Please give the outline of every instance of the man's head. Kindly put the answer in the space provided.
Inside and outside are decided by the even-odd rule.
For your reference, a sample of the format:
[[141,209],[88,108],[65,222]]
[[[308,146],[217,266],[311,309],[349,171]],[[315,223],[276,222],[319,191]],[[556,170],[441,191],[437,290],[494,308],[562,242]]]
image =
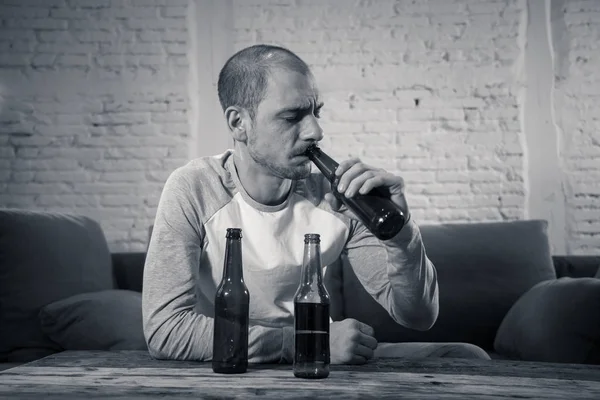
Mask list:
[[265,169],[275,176],[286,179],[300,179],[307,176],[310,171],[310,166],[306,157],[298,157],[310,144],[322,138],[322,131],[317,121],[319,110],[321,106],[313,76],[307,64],[292,52],[282,47],[267,45],[256,45],[244,49],[233,55],[226,63],[219,74],[218,87],[219,100],[223,109],[231,132],[236,143],[244,145],[255,164]]

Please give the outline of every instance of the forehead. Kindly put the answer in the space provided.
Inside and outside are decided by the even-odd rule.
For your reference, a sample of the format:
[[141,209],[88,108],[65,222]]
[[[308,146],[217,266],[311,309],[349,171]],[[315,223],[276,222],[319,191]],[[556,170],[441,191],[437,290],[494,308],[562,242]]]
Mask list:
[[265,97],[261,105],[270,108],[284,108],[292,106],[308,106],[312,103],[317,103],[319,96],[318,90],[314,78],[310,75],[305,75],[295,71],[281,68],[274,68],[269,75],[268,83]]

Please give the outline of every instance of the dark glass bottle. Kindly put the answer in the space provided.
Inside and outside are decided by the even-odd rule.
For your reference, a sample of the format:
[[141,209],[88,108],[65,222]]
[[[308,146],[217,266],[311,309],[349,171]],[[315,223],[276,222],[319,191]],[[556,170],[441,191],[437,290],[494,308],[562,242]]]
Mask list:
[[330,355],[330,341],[329,310],[330,300],[329,295],[323,283],[320,244],[320,234],[306,234],[304,240],[304,255],[301,276],[301,281],[294,297],[294,311],[295,321],[294,344],[295,350],[293,362],[294,375],[299,378],[316,379],[325,378],[329,375]]
[[357,193],[352,198],[348,198],[341,194],[337,190],[337,184],[340,178],[335,175],[335,171],[339,164],[330,157],[314,144],[306,150],[306,155],[319,169],[324,176],[330,181],[333,194],[353,212],[369,230],[380,240],[388,240],[398,234],[407,221],[406,213],[388,198],[389,197],[378,188],[375,188],[368,193],[363,195]]
[[226,236],[227,240],[223,274],[222,280],[216,291],[215,300],[214,329],[212,368],[215,373],[243,373],[247,371],[248,361],[249,306],[249,292],[245,284],[243,277],[242,250],[242,234],[240,228],[228,228]]

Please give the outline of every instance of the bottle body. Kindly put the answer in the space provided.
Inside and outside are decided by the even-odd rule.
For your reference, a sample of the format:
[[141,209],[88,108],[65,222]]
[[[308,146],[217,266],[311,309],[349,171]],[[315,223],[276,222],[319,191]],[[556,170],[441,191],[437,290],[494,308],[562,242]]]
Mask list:
[[320,256],[320,239],[318,234],[306,234],[305,239],[305,246],[301,280],[294,299],[294,353],[293,368],[295,377],[310,379],[321,379],[329,376],[330,368],[330,326],[329,322],[330,314],[329,310],[330,304],[329,295],[323,283],[322,276],[322,268]]
[[319,169],[331,184],[333,194],[355,214],[359,219],[375,236],[381,240],[388,240],[397,235],[404,226],[408,220],[406,213],[390,200],[379,188],[375,188],[366,194],[356,194],[352,198],[348,198],[341,194],[337,190],[337,186],[339,179],[335,174],[335,170],[339,164],[316,146],[312,146],[305,152],[309,158]]
[[243,280],[243,269],[241,251],[241,229],[229,228],[227,232],[227,239],[223,278],[217,290],[215,297],[214,328],[212,368],[215,373],[243,373],[247,371],[248,361],[249,306],[249,292]]

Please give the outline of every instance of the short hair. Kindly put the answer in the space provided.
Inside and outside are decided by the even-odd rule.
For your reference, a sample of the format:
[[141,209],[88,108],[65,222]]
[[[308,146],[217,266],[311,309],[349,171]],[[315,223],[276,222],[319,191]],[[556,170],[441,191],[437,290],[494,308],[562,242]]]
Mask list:
[[242,49],[229,58],[219,73],[218,84],[218,95],[221,106],[224,112],[229,106],[238,106],[247,109],[252,119],[254,119],[259,104],[264,98],[267,87],[269,75],[274,68],[283,68],[292,70],[310,76],[310,68],[301,58],[291,51],[283,47],[272,45],[259,44]]

